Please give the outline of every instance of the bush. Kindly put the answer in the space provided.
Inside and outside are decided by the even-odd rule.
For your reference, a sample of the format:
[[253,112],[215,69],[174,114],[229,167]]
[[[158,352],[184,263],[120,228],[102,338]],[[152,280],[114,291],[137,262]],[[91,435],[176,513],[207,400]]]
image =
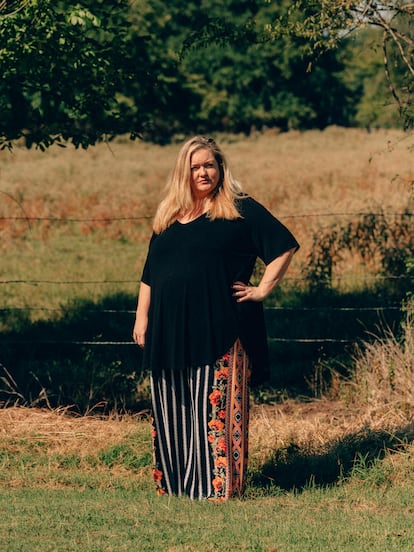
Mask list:
[[307,268],[305,274],[312,288],[327,288],[331,287],[335,269],[348,254],[359,257],[364,264],[369,264],[379,270],[380,275],[387,277],[406,278],[406,269],[407,261],[412,258],[412,252],[414,248],[414,224],[412,214],[407,209],[402,213],[394,216],[390,221],[384,213],[377,214],[371,213],[364,214],[344,224],[336,223],[324,230],[315,232],[313,236],[313,241],[308,259]]

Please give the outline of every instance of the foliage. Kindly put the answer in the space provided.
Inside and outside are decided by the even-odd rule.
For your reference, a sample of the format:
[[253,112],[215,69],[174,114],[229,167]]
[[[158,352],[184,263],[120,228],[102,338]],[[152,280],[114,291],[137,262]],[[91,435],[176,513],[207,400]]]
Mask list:
[[349,93],[356,99],[354,115],[350,120],[350,125],[364,127],[368,129],[375,128],[399,127],[402,121],[394,99],[390,93],[388,80],[384,67],[384,54],[381,46],[382,40],[382,33],[380,29],[368,27],[350,35],[343,41],[343,45],[338,52],[344,67],[340,77]]
[[348,253],[358,257],[365,263],[370,263],[379,266],[383,276],[402,278],[406,277],[406,264],[411,255],[414,248],[414,222],[412,213],[408,210],[393,217],[393,221],[388,221],[385,214],[367,213],[345,224],[335,223],[323,231],[317,231],[313,237],[313,244],[310,251],[306,275],[313,287],[320,288],[331,286],[334,269],[343,259],[344,255]]
[[[282,17],[286,11],[288,3],[284,2],[266,4],[259,9],[259,3],[255,4],[257,12],[253,13],[250,2],[245,4],[250,7],[238,19],[245,22],[244,32],[232,32],[230,14],[216,7],[212,1],[209,10],[209,26],[201,30],[201,37],[197,30],[186,40],[187,47],[195,40],[197,46],[184,51],[182,65],[186,73],[194,75],[191,85],[199,92],[201,99],[201,115],[205,127],[211,126],[220,130],[249,132],[253,128],[278,127],[284,130],[291,128],[322,128],[334,121],[339,125],[346,124],[351,108],[350,96],[336,75],[343,69],[338,59],[332,52],[325,53],[315,71],[307,71],[313,55],[307,52],[303,39],[287,36],[279,36],[277,40],[271,40],[263,31],[267,22]],[[212,28],[216,38],[207,42],[208,32]],[[223,44],[224,36],[230,33],[228,41]]]
[[[407,128],[414,124],[414,115],[412,98],[414,77],[414,42],[413,38],[414,12],[414,5],[406,0],[392,0],[381,2],[370,0],[361,1],[357,0],[324,0],[310,1],[299,0],[294,2],[290,8],[288,18],[289,24],[289,32],[307,39],[308,48],[322,52],[329,49],[338,47],[346,37],[357,31],[374,28],[382,31],[378,35],[376,47],[381,48],[383,56],[383,66],[393,98],[397,102],[401,116]],[[275,37],[281,32],[280,22],[272,28]],[[296,23],[294,14],[300,15]]]
[[125,0],[112,0],[108,2],[56,2],[49,0],[32,0],[22,5],[22,9],[9,16],[0,15],[0,33],[2,37],[2,47],[0,51],[0,111],[2,115],[0,133],[3,145],[10,145],[10,141],[23,137],[28,147],[35,143],[42,148],[71,139],[75,146],[85,147],[103,138],[129,132],[134,136],[142,131],[162,103],[163,87],[158,83],[154,61],[150,59],[148,48],[149,38],[135,28],[129,18],[129,2]]
[[[270,43],[286,47],[282,51],[282,55],[291,54],[291,48],[286,48],[287,44],[298,47],[303,60],[307,60],[307,69],[324,68],[324,59],[327,52],[345,49],[349,38],[367,29],[378,29],[375,42],[371,47],[381,50],[382,63],[368,66],[363,78],[369,78],[372,71],[377,79],[379,74],[384,73],[391,93],[383,91],[377,99],[386,105],[390,96],[397,103],[401,118],[407,128],[412,126],[414,117],[412,97],[414,76],[414,45],[412,27],[414,23],[414,13],[413,4],[404,0],[394,0],[378,3],[371,0],[326,0],[285,2],[283,0],[277,3],[265,2],[274,8],[271,17],[267,12],[264,20],[260,21],[260,15],[247,19],[242,24],[230,25],[213,19],[208,21],[202,31],[193,33],[190,43],[199,47],[214,41],[236,43],[241,40],[243,44],[261,44]],[[364,54],[364,49],[359,49],[357,55]],[[373,91],[367,90],[368,95]]]
[[[28,147],[36,145],[43,149],[54,143],[62,145],[69,140],[76,146],[84,147],[120,134],[166,143],[178,134],[225,131],[248,132],[252,129],[273,126],[281,128],[323,128],[328,124],[346,125],[358,123],[365,126],[382,124],[381,108],[369,109],[373,98],[380,107],[392,96],[397,100],[401,115],[408,127],[412,112],[411,99],[413,74],[411,28],[413,12],[409,4],[400,1],[381,3],[331,0],[320,2],[249,0],[227,0],[219,5],[211,0],[205,0],[199,5],[182,1],[143,0],[77,1],[27,0],[16,7],[17,2],[0,7],[0,33],[3,39],[0,54],[0,144],[10,148],[15,140],[23,138]],[[379,77],[384,71],[384,62],[367,57],[365,66],[347,64],[347,51],[353,47],[345,37],[367,27],[382,29],[375,36],[375,43],[385,60],[386,78]],[[393,112],[385,122],[391,125],[400,124]]]

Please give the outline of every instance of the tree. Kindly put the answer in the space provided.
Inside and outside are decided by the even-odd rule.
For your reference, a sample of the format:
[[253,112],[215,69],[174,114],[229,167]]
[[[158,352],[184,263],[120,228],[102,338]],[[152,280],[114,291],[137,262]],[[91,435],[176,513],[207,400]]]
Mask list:
[[[387,84],[406,126],[413,122],[413,34],[414,4],[401,0],[382,2],[346,0],[290,1],[238,0],[190,2],[182,0],[19,0],[0,0],[0,145],[11,147],[13,140],[24,139],[28,147],[34,144],[42,148],[71,141],[76,146],[86,147],[100,140],[127,133],[133,138],[139,135],[160,143],[168,141],[174,134],[208,130],[229,130],[249,132],[251,127],[271,126],[305,128],[356,122],[366,125],[376,121],[377,115],[368,109],[369,99],[384,95],[384,82],[378,78],[379,61],[367,59],[367,65],[351,71],[343,54],[347,39],[362,29],[379,29],[375,36],[383,53]],[[362,108],[358,105],[361,94],[367,100]],[[365,87],[358,83],[358,78],[365,81]]]
[[[86,147],[101,139],[128,132],[133,136],[150,129],[152,117],[163,110],[165,87],[158,77],[159,70],[158,61],[151,57],[150,40],[131,19],[128,0],[91,1],[80,4],[47,0],[30,0],[20,4],[21,8],[4,14],[0,11],[0,34],[2,41],[0,52],[0,114],[0,143],[10,147],[12,140],[23,138],[28,147],[35,143],[42,148],[71,139],[75,146]],[[164,60],[165,71],[169,71],[168,62]]]
[[320,67],[325,53],[343,47],[349,37],[370,28],[379,29],[377,47],[381,48],[383,58],[382,69],[386,76],[390,95],[397,103],[401,118],[406,127],[412,126],[414,122],[413,89],[414,77],[414,3],[404,0],[387,0],[380,2],[373,0],[298,0],[291,2],[280,1],[264,3],[285,7],[274,17],[262,22],[254,28],[255,33],[251,32],[253,25],[250,19],[241,24],[230,24],[221,18],[208,21],[201,30],[192,34],[186,45],[197,48],[213,41],[233,43],[241,40],[245,43],[287,43],[288,39],[301,46],[302,59],[309,59],[308,67],[313,69]]
[[354,115],[350,121],[351,125],[364,127],[368,129],[375,128],[392,128],[401,127],[403,120],[399,113],[398,104],[390,93],[389,83],[384,67],[384,57],[381,45],[382,41],[381,32],[378,28],[368,27],[348,37],[344,42],[344,47],[340,48],[340,53],[344,65],[344,69],[341,74],[341,78],[346,86],[358,100],[355,105]]
[[343,68],[335,51],[325,52],[321,57],[320,62],[313,72],[307,70],[312,57],[305,47],[307,42],[300,37],[284,35],[273,41],[264,30],[268,23],[283,18],[291,2],[285,0],[271,3],[261,0],[229,0],[219,3],[209,0],[204,0],[195,11],[194,5],[176,0],[168,3],[159,2],[157,6],[158,17],[164,14],[163,40],[171,50],[182,51],[179,68],[187,87],[199,101],[192,104],[194,113],[193,126],[200,131],[222,131],[249,132],[251,128],[261,129],[265,126],[276,126],[282,129],[295,128],[323,127],[334,122],[342,125],[348,120],[354,101],[337,75]]
[[414,3],[404,0],[391,0],[379,2],[374,0],[328,0],[308,1],[300,0],[292,3],[285,21],[279,20],[272,25],[270,31],[273,41],[286,31],[291,35],[305,38],[310,49],[316,54],[340,46],[351,35],[367,29],[377,29],[377,47],[381,47],[383,54],[383,67],[391,94],[398,106],[401,118],[407,128],[414,125],[413,88],[414,82]]

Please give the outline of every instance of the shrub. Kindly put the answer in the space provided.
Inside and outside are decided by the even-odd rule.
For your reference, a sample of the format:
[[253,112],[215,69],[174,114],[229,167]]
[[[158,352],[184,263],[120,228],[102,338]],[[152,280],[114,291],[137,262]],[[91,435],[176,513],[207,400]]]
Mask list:
[[380,274],[387,277],[405,277],[407,261],[411,258],[414,247],[414,224],[412,214],[407,209],[403,212],[394,216],[390,221],[385,214],[366,213],[344,224],[336,222],[324,230],[318,230],[314,234],[305,274],[312,288],[331,288],[335,268],[349,254],[359,257],[362,263],[372,265],[379,270]]

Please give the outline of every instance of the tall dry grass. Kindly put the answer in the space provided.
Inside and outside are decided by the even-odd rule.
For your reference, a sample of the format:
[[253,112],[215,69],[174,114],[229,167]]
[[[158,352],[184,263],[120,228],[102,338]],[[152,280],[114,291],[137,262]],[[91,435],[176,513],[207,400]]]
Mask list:
[[385,331],[385,336],[358,348],[357,352],[354,358],[354,367],[350,379],[344,383],[341,391],[350,405],[357,405],[374,419],[389,413],[399,412],[406,415],[408,420],[414,419],[414,298],[410,298],[405,307],[405,318],[402,324],[401,336],[397,336],[391,330]]
[[[414,178],[414,161],[410,150],[414,142],[414,136],[393,130],[380,130],[369,133],[361,129],[344,129],[333,127],[320,131],[257,134],[250,136],[218,136],[235,174],[247,191],[264,203],[294,230],[305,248],[310,243],[308,231],[332,219],[324,215],[345,212],[380,210],[398,211],[404,208],[409,200]],[[0,159],[0,215],[11,216],[74,218],[98,218],[151,216],[161,196],[163,187],[180,145],[159,146],[119,139],[109,144],[100,144],[85,151],[56,148],[43,152],[16,148],[13,153],[2,152]],[[109,224],[103,222],[95,227],[92,223],[83,225],[83,231],[99,230],[115,237],[117,233]],[[47,222],[43,222],[43,234],[52,231]],[[3,221],[0,231],[5,232],[10,226]],[[29,228],[22,220],[21,233]],[[308,215],[304,220],[295,216]],[[123,233],[128,223],[122,225]]]

